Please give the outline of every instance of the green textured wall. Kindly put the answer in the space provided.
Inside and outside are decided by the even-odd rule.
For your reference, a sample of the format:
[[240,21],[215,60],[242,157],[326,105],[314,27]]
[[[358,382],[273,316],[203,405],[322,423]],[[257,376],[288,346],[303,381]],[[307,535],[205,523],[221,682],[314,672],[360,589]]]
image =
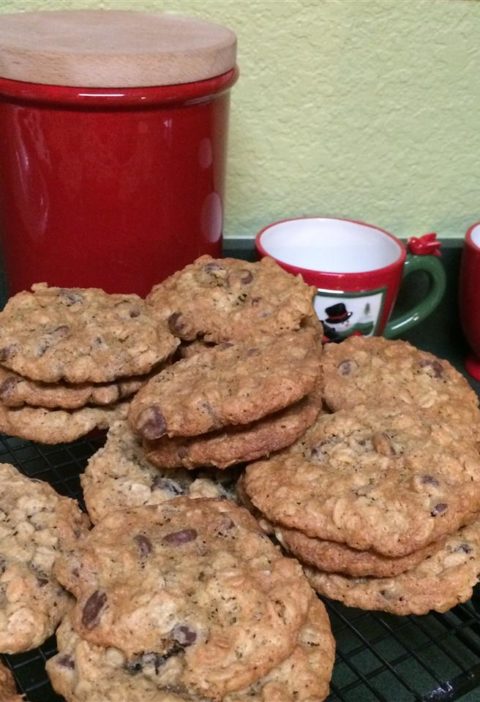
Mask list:
[[322,214],[362,218],[404,236],[435,230],[444,237],[462,236],[469,223],[480,219],[480,9],[478,0],[168,0],[0,0],[1,11],[94,7],[110,9],[165,9],[202,16],[231,26],[238,34],[241,77],[233,91],[228,180],[226,236],[251,236],[268,221],[298,214]]

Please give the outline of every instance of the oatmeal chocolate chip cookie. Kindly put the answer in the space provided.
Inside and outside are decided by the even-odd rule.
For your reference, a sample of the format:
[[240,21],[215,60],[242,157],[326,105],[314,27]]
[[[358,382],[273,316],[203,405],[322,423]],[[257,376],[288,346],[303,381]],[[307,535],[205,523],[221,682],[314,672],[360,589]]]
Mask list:
[[383,556],[372,551],[362,551],[351,548],[344,544],[309,537],[297,530],[280,527],[270,527],[277,539],[287,551],[304,563],[324,572],[344,574],[351,577],[363,577],[367,576],[384,577],[392,577],[412,568],[440,549],[444,545],[445,538],[435,542],[406,556],[395,558]]
[[54,383],[64,380],[71,383],[111,382],[120,377],[140,375],[150,372],[152,368],[169,357],[179,344],[165,325],[155,319],[146,303],[136,295],[109,294],[99,289],[59,288],[40,283],[32,287],[32,292],[21,292],[10,299],[0,315],[0,363],[19,374],[33,380]]
[[480,521],[477,521],[448,537],[443,547],[435,553],[410,570],[391,578],[349,578],[341,575],[327,574],[309,567],[305,568],[306,575],[317,592],[329,598],[342,601],[346,605],[363,609],[380,610],[399,615],[415,614],[420,615],[431,611],[444,612],[457,605],[470,599],[480,571]]
[[[153,653],[132,666],[118,649],[98,647],[80,638],[73,628],[68,615],[57,630],[58,654],[47,662],[46,667],[54,689],[69,702],[104,702],[108,700],[127,700],[131,702],[190,702],[200,699],[188,689],[166,683],[162,679],[162,669],[167,661]],[[335,645],[326,611],[322,603],[314,597],[311,603],[306,620],[300,630],[295,647],[283,662],[247,687],[225,695],[221,702],[321,702],[328,694],[334,659]],[[139,673],[149,668],[149,677]]]
[[167,469],[183,467],[190,469],[202,466],[212,466],[223,469],[238,463],[256,460],[288,446],[298,439],[315,420],[321,408],[321,399],[319,391],[314,391],[293,405],[249,425],[237,427],[228,427],[222,430],[191,438],[176,437],[172,438],[164,437],[155,441],[144,441],[144,448],[147,459],[153,464]]
[[231,258],[214,259],[209,256],[202,256],[193,263],[153,288],[146,301],[161,319],[167,318],[171,331],[175,336],[188,341],[200,337],[207,341],[217,342],[247,340],[258,334],[271,336],[297,330],[303,327],[308,319],[317,320],[313,307],[314,287],[306,285],[300,276],[296,277],[284,271],[270,257],[254,263]]
[[149,505],[155,505],[179,496],[198,497],[234,497],[235,475],[231,477],[216,471],[193,472],[184,470],[164,471],[152,465],[147,459],[140,440],[133,433],[125,421],[118,421],[110,428],[105,445],[90,458],[84,473],[80,476],[86,507],[93,522],[97,524],[108,512]]
[[407,404],[395,403],[376,407],[363,405],[331,414],[323,414],[296,444],[266,461],[250,464],[246,469],[244,488],[253,505],[275,524],[298,530],[311,537],[344,543],[359,550],[371,550],[390,557],[405,556],[465,525],[480,508],[480,458],[476,447],[458,440],[456,426],[440,421],[438,417]]
[[59,531],[61,522],[63,533],[77,531],[85,527],[86,519],[72,499],[60,496],[48,484],[25,477],[9,464],[0,464],[0,652],[11,654],[29,650],[42,644],[52,633],[71,603],[71,598],[62,588],[52,573],[53,565],[59,551]]
[[30,380],[0,366],[0,403],[9,408],[17,408],[25,406],[40,407],[48,409],[64,409],[69,410],[82,408],[87,405],[100,406],[111,405],[129,397],[139,390],[146,381],[143,376],[123,379],[117,382],[98,384],[84,383],[75,385],[64,383],[51,384]]
[[24,406],[18,409],[9,409],[0,404],[0,431],[9,435],[41,443],[49,444],[68,443],[88,434],[95,429],[107,429],[114,422],[126,416],[128,409],[128,401],[116,405],[103,407],[86,407],[76,410],[52,410],[41,408]]
[[24,697],[17,693],[13,676],[10,670],[0,663],[0,702],[24,702]]
[[313,390],[319,375],[319,351],[314,335],[309,329],[275,338],[267,338],[254,342],[219,346],[169,366],[151,379],[133,398],[129,414],[129,420],[133,429],[149,441],[165,436],[194,436],[216,430],[229,425],[245,425],[282,409],[298,401]]
[[344,408],[354,407],[358,404],[377,404],[380,398],[389,398],[412,404],[423,409],[435,409],[449,419],[451,410],[457,410],[462,415],[461,420],[470,414],[480,427],[480,417],[478,409],[478,398],[464,377],[445,360],[440,359],[430,353],[418,349],[407,342],[399,340],[392,341],[379,337],[354,336],[339,344],[326,344],[321,359],[324,382],[324,397],[327,404],[333,411]]
[[228,500],[208,499],[190,499],[180,497],[157,506],[110,513],[84,538],[73,540],[65,556],[57,562],[56,572],[60,580],[78,599],[71,613],[74,627],[81,637],[97,645],[115,647],[122,651],[131,670],[139,670],[146,676],[155,674],[157,685],[188,690],[194,695],[220,701],[226,694],[246,687],[284,660],[294,647],[314,595],[297,561],[283,557],[260,529],[249,513]]

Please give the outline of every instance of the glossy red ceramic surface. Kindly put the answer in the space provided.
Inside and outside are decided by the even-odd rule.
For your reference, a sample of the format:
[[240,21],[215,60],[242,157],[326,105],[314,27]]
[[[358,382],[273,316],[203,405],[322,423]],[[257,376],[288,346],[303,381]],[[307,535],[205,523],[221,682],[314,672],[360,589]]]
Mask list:
[[101,287],[110,292],[135,292],[144,296],[153,285],[202,254],[221,255],[226,155],[230,89],[237,77],[236,69],[216,78],[183,85],[143,88],[115,89],[86,89],[41,85],[0,79],[0,233],[10,295],[39,281],[61,286]]
[[468,343],[476,358],[470,358],[466,365],[468,372],[474,377],[480,380],[480,250],[480,246],[472,239],[472,234],[475,229],[480,227],[480,223],[476,223],[469,228],[466,234],[462,254],[459,283],[459,311],[461,324]]

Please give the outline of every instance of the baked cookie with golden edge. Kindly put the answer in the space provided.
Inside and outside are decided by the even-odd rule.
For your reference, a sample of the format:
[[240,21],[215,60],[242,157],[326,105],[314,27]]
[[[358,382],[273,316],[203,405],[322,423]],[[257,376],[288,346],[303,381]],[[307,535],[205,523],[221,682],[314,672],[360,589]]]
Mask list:
[[23,702],[24,698],[23,695],[18,695],[13,677],[13,676],[10,670],[0,663],[0,702]]
[[309,318],[316,318],[312,302],[317,289],[304,283],[300,276],[296,277],[286,272],[269,257],[253,263],[232,258],[214,259],[209,256],[202,256],[152,289],[146,300],[161,320],[168,319],[169,327],[175,336],[188,341],[201,337],[206,341],[218,342],[247,340],[256,335],[277,335],[301,329]]
[[33,380],[54,383],[64,380],[71,383],[98,383],[111,382],[121,377],[146,374],[172,354],[179,343],[166,326],[152,316],[151,308],[137,295],[109,294],[100,289],[59,288],[40,283],[33,286],[31,292],[24,291],[10,298],[0,315],[0,361],[5,367]]
[[64,383],[51,384],[30,380],[0,366],[0,403],[4,406],[10,408],[17,408],[25,406],[40,407],[48,409],[63,409],[72,410],[81,408],[87,405],[100,406],[111,405],[129,397],[139,390],[146,381],[145,377],[126,378],[117,382],[97,384],[84,383],[75,385]]
[[353,577],[373,576],[378,577],[392,577],[412,568],[440,549],[444,543],[445,539],[434,542],[406,556],[395,558],[383,556],[372,551],[362,551],[350,548],[345,544],[308,537],[300,531],[284,527],[270,528],[285,549],[303,563],[325,572],[343,574]]
[[0,652],[12,654],[32,649],[42,644],[52,633],[71,604],[71,598],[60,585],[53,574],[53,565],[60,551],[59,533],[78,532],[86,527],[87,519],[80,511],[75,500],[58,495],[52,487],[44,482],[32,480],[21,474],[12,465],[0,464]]
[[[69,702],[99,702],[123,700],[130,702],[189,702],[200,698],[186,687],[169,685],[164,678],[163,666],[168,662],[153,653],[132,665],[118,649],[99,647],[82,640],[74,630],[67,615],[57,631],[58,654],[47,662],[46,667],[54,689]],[[327,614],[323,605],[318,599],[314,598],[311,603],[305,623],[301,626],[295,647],[284,661],[247,687],[225,695],[221,702],[320,702],[327,697],[334,662],[335,646]]]
[[314,334],[310,329],[273,338],[259,339],[253,342],[221,345],[171,365],[149,380],[133,399],[129,410],[129,420],[133,429],[145,439],[152,440],[166,436],[197,436],[232,425],[245,425],[278,411],[300,400],[314,389],[319,377],[319,353]]
[[453,607],[470,599],[480,571],[480,521],[477,521],[448,537],[442,548],[413,568],[395,577],[389,578],[352,578],[335,574],[328,574],[309,567],[305,568],[306,575],[317,592],[332,599],[338,600],[349,606],[371,610],[379,610],[399,615],[413,614],[418,615],[425,614],[430,611],[445,612]]
[[288,446],[298,439],[315,420],[321,409],[321,394],[315,390],[297,403],[246,426],[227,427],[222,430],[191,438],[175,437],[164,437],[155,441],[144,440],[144,448],[147,459],[153,464],[166,469],[185,467],[191,469],[203,466],[212,466],[222,469],[243,462],[256,460]]
[[417,348],[405,341],[372,337],[354,336],[339,344],[326,344],[321,359],[324,383],[324,399],[331,410],[354,407],[359,404],[375,404],[386,399],[412,404],[421,409],[435,410],[447,420],[457,420],[461,425],[468,424],[475,427],[477,434],[480,429],[480,416],[477,396],[463,376],[453,368],[449,362]]
[[199,497],[226,497],[234,500],[235,492],[235,476],[214,470],[197,472],[183,470],[167,471],[153,465],[147,459],[139,438],[133,434],[126,421],[118,421],[110,428],[105,445],[90,458],[84,472],[80,477],[85,503],[90,517],[94,523],[100,521],[108,512],[149,505],[156,505],[178,496]]
[[216,700],[250,685],[282,662],[294,648],[314,595],[297,561],[284,557],[261,531],[250,513],[227,500],[176,498],[157,506],[110,513],[85,537],[72,542],[70,552],[57,562],[56,572],[59,579],[78,599],[71,616],[74,628],[81,637],[96,645],[117,648],[124,654],[129,668],[146,676],[155,674],[157,684],[190,691],[191,695]]
[[253,505],[273,523],[300,531],[310,537],[339,542],[360,550],[372,550],[388,557],[401,557],[418,550],[465,525],[480,508],[480,457],[476,447],[459,441],[455,425],[440,421],[437,416],[403,403],[375,406],[363,405],[329,414],[320,415],[315,423],[295,445],[265,461],[259,461],[248,466],[245,473],[244,488]]
[[46,444],[68,443],[86,435],[95,429],[106,430],[112,423],[127,416],[129,402],[123,402],[115,405],[102,407],[83,407],[79,409],[70,411],[58,409],[53,410],[37,407],[24,406],[17,409],[10,409],[0,404],[0,431],[8,435]]

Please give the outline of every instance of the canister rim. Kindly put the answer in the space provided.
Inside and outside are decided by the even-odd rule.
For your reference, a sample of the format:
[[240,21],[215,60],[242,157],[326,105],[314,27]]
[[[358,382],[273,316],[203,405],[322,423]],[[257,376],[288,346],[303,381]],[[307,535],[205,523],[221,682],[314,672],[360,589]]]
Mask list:
[[234,68],[221,75],[201,81],[172,85],[111,88],[51,85],[12,80],[0,77],[0,107],[3,100],[15,104],[32,104],[55,105],[59,108],[81,110],[101,109],[105,111],[114,110],[145,109],[163,107],[167,108],[174,105],[186,106],[214,99],[231,88],[237,80],[239,74],[238,67]]

